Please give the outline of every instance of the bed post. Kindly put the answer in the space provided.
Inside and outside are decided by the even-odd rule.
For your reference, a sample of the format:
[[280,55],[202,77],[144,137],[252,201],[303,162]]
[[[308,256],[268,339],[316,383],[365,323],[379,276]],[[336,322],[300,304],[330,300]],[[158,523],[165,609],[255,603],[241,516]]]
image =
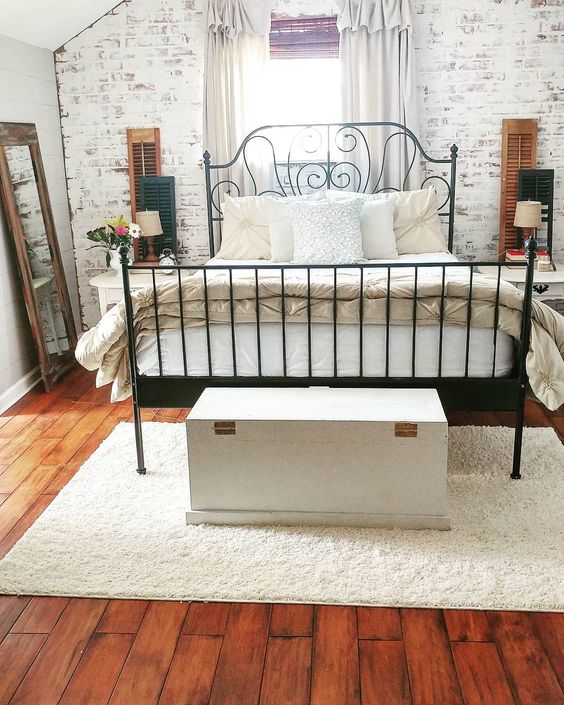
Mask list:
[[448,242],[448,249],[452,254],[454,239],[455,200],[456,178],[456,172],[458,148],[456,144],[452,144],[450,151],[451,158],[450,179],[449,215]]
[[130,372],[132,391],[132,400],[135,430],[135,434],[137,458],[137,472],[140,474],[146,474],[142,434],[141,415],[137,394],[137,369],[134,330],[134,321],[129,280],[129,249],[126,245],[119,246],[120,261],[122,268],[122,273],[128,344]]
[[527,266],[522,316],[521,335],[519,361],[519,378],[520,382],[519,403],[517,411],[514,444],[513,465],[511,479],[521,479],[520,469],[524,416],[525,397],[528,378],[526,367],[526,360],[529,350],[530,340],[533,285],[536,254],[538,243],[535,238],[529,238],[525,244],[525,254]]
[[211,183],[210,164],[210,153],[206,150],[203,155],[205,175],[206,195],[208,228],[209,246],[210,258],[215,257],[215,245],[213,221],[212,210]]

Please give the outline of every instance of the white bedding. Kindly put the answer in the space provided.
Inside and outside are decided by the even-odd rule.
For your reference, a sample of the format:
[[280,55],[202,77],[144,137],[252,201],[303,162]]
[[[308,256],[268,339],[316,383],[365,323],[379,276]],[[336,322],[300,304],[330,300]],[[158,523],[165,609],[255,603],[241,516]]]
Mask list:
[[[184,375],[182,332],[177,330],[163,332],[160,337],[162,364],[162,374],[159,369],[157,338],[145,338],[137,349],[139,372],[146,375]],[[415,377],[433,377],[439,375],[439,326],[419,325],[416,329]],[[311,326],[311,368],[313,376],[335,376],[333,324],[318,323]],[[441,375],[448,377],[465,376],[466,343],[467,333],[464,326],[445,325],[443,331],[442,362]],[[263,376],[282,376],[284,372],[282,324],[263,322],[260,326],[261,372]],[[309,375],[307,323],[287,323],[285,327],[286,370],[287,376],[305,376]],[[413,373],[413,327],[392,325],[390,329],[390,350],[388,375],[410,377]],[[337,376],[358,376],[360,371],[360,333],[358,325],[338,324],[337,329]],[[386,327],[382,325],[364,325],[363,330],[363,375],[377,377],[386,375]],[[240,323],[235,325],[236,373],[243,376],[255,376],[259,374],[256,324]],[[494,330],[471,327],[468,375],[475,377],[488,377],[492,375]],[[210,325],[211,374],[215,376],[230,376],[234,375],[231,328],[227,323]],[[186,373],[190,375],[207,376],[210,372],[206,328],[186,327],[184,333],[187,360]],[[498,332],[495,368],[495,376],[507,376],[513,367],[514,347],[513,340],[506,333]],[[379,263],[457,261],[453,254],[440,252],[415,255],[402,255],[396,260],[378,260]],[[214,258],[208,264],[262,266],[269,263],[262,260],[225,260]]]

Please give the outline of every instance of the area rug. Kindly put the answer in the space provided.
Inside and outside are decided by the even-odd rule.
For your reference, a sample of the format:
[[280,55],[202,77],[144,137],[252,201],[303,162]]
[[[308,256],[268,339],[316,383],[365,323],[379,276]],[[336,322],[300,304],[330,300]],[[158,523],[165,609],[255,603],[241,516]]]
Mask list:
[[0,564],[0,593],[222,601],[254,601],[493,609],[560,610],[564,605],[564,544],[562,540],[564,449],[552,429],[525,429],[522,481],[509,480],[513,430],[505,428],[456,427],[449,430],[449,485],[452,531],[418,531],[346,528],[186,526],[187,466],[184,424],[144,423],[148,475],[141,477],[134,472],[133,425],[124,422],[115,429]]

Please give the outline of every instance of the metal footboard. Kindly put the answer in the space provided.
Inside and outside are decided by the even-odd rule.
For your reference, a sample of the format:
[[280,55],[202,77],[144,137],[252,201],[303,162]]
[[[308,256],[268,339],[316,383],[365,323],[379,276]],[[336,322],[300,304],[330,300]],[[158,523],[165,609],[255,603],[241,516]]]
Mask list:
[[[502,262],[401,262],[374,264],[336,265],[271,264],[257,265],[188,265],[171,267],[171,279],[178,283],[179,324],[181,336],[183,374],[168,375],[163,365],[159,304],[159,288],[154,267],[151,271],[152,304],[154,309],[156,346],[158,358],[158,375],[140,375],[138,366],[127,247],[120,249],[122,266],[138,465],[138,473],[145,474],[140,411],[142,407],[186,407],[192,405],[207,386],[265,386],[429,387],[437,389],[446,409],[515,411],[516,415],[514,459],[511,477],[519,479],[525,393],[527,384],[526,357],[529,346],[532,293],[536,240],[528,240],[526,249],[527,261],[514,265],[527,268],[521,331],[521,342],[512,373],[507,377],[496,377],[501,277]],[[470,369],[473,292],[476,269],[485,266],[496,268],[493,319],[491,375],[485,377],[472,376]],[[443,365],[446,290],[449,270],[463,267],[469,271],[469,278],[465,325],[466,333],[462,376],[452,377],[444,374]],[[418,284],[425,271],[431,269],[440,270],[438,334],[438,363],[436,376],[424,377],[417,375]],[[411,327],[410,344],[411,374],[399,376],[391,375],[391,328],[398,323],[392,317],[392,273],[406,269],[413,270],[413,293],[410,320],[401,323]],[[339,273],[344,270],[358,272],[359,291],[356,330],[359,354],[358,374],[345,376],[339,374],[338,355],[339,331]],[[380,281],[386,286],[384,305],[385,319],[384,374],[376,376],[367,374],[363,362],[366,349],[366,302],[363,295],[367,269],[383,271]],[[333,287],[329,303],[332,313],[329,324],[332,332],[332,374],[321,376],[315,374],[312,361],[312,330],[314,319],[312,308],[312,278],[318,270],[327,270]],[[280,317],[283,373],[275,376],[264,374],[260,286],[262,274],[275,272],[280,276]],[[287,279],[294,270],[304,271],[307,289],[305,323],[307,327],[306,342],[307,375],[298,375],[288,373],[287,332],[294,323],[288,320],[286,308]],[[186,339],[184,307],[187,302],[183,290],[183,274],[201,272],[204,292],[204,317],[207,375],[189,375],[189,347]],[[249,272],[254,285],[254,326],[256,333],[257,375],[242,374],[238,358],[236,336],[237,314],[234,276],[241,271]],[[227,273],[230,347],[232,375],[218,375],[214,369],[212,355],[212,333],[214,324],[210,312],[209,288],[211,275],[218,270]]]

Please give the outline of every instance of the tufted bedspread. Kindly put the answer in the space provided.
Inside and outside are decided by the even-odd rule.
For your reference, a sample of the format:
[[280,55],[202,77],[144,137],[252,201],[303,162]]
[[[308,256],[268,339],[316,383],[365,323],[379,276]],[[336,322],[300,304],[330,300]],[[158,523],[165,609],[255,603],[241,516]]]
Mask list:
[[[496,320],[495,310],[497,280],[475,273],[470,284],[470,269],[462,266],[446,268],[444,300],[441,305],[442,268],[417,267],[417,283],[413,268],[392,269],[390,284],[390,323],[398,325],[412,324],[415,286],[417,286],[416,311],[417,325],[439,325],[442,304],[445,323],[466,326],[470,291],[472,295],[471,326],[492,329]],[[554,411],[564,403],[564,317],[540,302],[533,300],[530,348],[527,357],[527,370],[533,392],[546,407]],[[112,401],[123,400],[131,394],[126,328],[125,307],[123,301],[104,315],[100,322],[80,338],[76,351],[77,360],[89,370],[98,370],[97,386],[113,383]],[[359,268],[338,269],[336,310],[338,323],[358,323],[361,294],[364,325],[385,324],[387,307],[387,269],[364,269],[362,293]],[[260,322],[280,322],[283,300],[286,323],[308,321],[308,285],[306,269],[285,269],[283,286],[279,269],[260,271],[258,291]],[[228,270],[207,270],[208,317],[210,323],[230,323],[232,304],[235,323],[256,322],[256,298],[255,273],[251,270],[232,270],[233,294],[231,298]],[[311,270],[309,293],[312,323],[333,322],[335,308],[333,268]],[[511,284],[500,281],[497,327],[519,341],[523,294]],[[204,277],[200,270],[182,281],[184,326],[203,326],[206,322]],[[175,280],[156,287],[159,331],[180,328],[179,283]],[[146,288],[132,294],[136,340],[156,335],[153,288]]]

